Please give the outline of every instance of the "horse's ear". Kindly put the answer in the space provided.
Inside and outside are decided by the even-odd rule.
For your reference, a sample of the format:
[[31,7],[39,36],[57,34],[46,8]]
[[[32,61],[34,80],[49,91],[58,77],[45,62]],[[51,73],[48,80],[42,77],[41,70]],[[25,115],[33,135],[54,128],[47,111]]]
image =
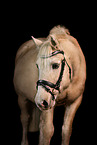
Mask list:
[[58,42],[54,36],[52,35],[50,35],[50,40],[51,46],[55,47],[54,48],[58,46]]
[[33,41],[37,47],[38,46],[41,45],[43,42],[41,40],[37,39],[32,36],[31,36],[33,40]]

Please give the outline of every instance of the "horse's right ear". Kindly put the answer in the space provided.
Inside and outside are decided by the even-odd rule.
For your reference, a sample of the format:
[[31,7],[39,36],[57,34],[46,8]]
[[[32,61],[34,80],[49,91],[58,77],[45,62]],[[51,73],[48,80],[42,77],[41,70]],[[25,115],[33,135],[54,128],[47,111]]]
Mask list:
[[37,39],[32,36],[30,37],[34,40],[33,41],[38,48],[39,46],[40,45],[43,43],[41,40]]

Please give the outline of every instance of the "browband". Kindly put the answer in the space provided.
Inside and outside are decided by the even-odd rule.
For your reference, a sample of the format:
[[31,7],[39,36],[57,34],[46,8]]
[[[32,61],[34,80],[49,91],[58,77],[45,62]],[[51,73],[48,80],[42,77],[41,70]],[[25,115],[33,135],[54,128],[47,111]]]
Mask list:
[[64,55],[64,53],[65,52],[58,50],[53,52],[48,56],[44,56],[40,57],[44,59],[47,58],[48,58],[60,53]]

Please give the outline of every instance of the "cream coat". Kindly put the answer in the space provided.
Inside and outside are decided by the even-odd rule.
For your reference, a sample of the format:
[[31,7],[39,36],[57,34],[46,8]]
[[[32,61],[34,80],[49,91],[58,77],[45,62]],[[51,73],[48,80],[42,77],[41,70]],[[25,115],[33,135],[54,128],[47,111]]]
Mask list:
[[[19,49],[17,53],[15,63],[14,80],[14,84],[16,92],[18,96],[18,101],[21,111],[21,120],[23,128],[23,136],[21,145],[28,145],[27,134],[28,131],[36,131],[40,130],[40,132],[39,145],[48,145],[50,144],[50,140],[52,136],[54,131],[53,120],[53,112],[56,105],[64,105],[66,108],[64,116],[64,120],[62,128],[62,145],[69,145],[70,135],[71,135],[72,125],[73,119],[78,108],[81,102],[85,85],[86,75],[86,65],[84,56],[80,47],[76,39],[70,35],[68,30],[63,27],[58,26],[53,28],[50,32],[49,36],[46,38],[37,39],[33,38],[33,40],[30,40],[24,43]],[[64,51],[66,61],[67,61],[71,69],[71,79],[70,81],[68,67],[65,63],[64,75],[63,73],[62,80],[60,86],[60,94],[59,92],[52,89],[50,90],[54,91],[54,93],[56,97],[54,101],[52,101],[51,96],[52,95],[47,92],[46,92],[42,86],[39,86],[37,91],[36,89],[37,81],[41,79],[43,80],[44,79],[50,82],[55,83],[59,76],[61,68],[61,64],[59,68],[60,69],[54,70],[50,69],[52,62],[62,63],[61,62],[62,58],[64,57],[60,54],[59,54],[55,56],[50,59],[43,60],[42,61],[41,56],[45,55],[49,55],[52,51],[56,51],[54,50],[60,50]],[[42,108],[43,104],[42,103],[44,99],[48,104],[49,108],[47,110],[43,110]],[[53,40],[55,44],[56,42],[56,46],[51,46],[54,44],[50,42],[52,37]],[[37,64],[39,68],[37,68],[36,64]]]

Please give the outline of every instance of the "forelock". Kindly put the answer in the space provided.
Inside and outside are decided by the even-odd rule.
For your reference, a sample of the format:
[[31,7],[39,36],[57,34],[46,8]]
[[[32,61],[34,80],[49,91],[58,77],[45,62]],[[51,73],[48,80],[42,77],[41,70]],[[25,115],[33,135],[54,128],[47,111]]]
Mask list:
[[47,63],[47,59],[40,59],[44,56],[45,57],[49,55],[51,52],[52,54],[52,49],[50,45],[49,41],[47,41],[42,44],[44,45],[41,45],[37,58],[38,63],[41,63],[39,64],[44,65],[44,62],[46,64]]

